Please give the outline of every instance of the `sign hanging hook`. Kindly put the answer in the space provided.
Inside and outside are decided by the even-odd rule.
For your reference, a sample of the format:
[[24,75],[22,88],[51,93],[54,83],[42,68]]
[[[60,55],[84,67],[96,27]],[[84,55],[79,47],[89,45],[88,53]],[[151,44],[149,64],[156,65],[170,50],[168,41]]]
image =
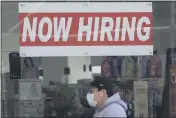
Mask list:
[[85,0],[84,2],[84,6],[88,6],[88,5],[90,1],[91,0]]

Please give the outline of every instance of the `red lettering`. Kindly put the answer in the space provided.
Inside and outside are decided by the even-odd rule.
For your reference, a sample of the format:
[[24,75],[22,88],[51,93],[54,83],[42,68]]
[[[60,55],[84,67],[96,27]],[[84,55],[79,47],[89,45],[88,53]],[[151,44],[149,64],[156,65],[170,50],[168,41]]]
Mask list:
[[20,26],[20,45],[47,46],[63,46],[65,45],[70,46],[81,45],[79,46],[102,45],[152,45],[152,35],[151,30],[152,22],[151,18],[153,13],[130,13],[130,15],[127,13],[105,13],[101,14],[95,13],[91,13],[81,14],[83,13],[56,14],[52,13],[48,14],[37,14],[37,13],[25,18],[25,14],[20,14],[20,19],[24,21]]

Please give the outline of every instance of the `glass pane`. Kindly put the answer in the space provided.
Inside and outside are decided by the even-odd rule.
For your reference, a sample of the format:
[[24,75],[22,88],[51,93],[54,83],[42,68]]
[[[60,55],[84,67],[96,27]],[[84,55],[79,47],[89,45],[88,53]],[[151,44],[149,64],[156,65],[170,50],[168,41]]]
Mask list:
[[[2,34],[1,40],[2,46],[2,61],[1,65],[2,73],[2,86],[1,93],[2,97],[1,101],[2,105],[2,115],[5,117],[42,117],[85,116],[93,116],[95,109],[91,107],[87,100],[87,93],[89,93],[90,86],[83,86],[88,84],[97,76],[108,76],[109,81],[113,81],[113,95],[119,93],[122,101],[124,101],[128,107],[126,114],[131,118],[135,117],[134,113],[138,113],[141,117],[144,113],[139,114],[140,109],[149,107],[143,111],[148,115],[145,117],[175,117],[176,115],[174,95],[175,85],[169,82],[176,76],[175,68],[174,64],[176,63],[175,54],[174,50],[168,50],[168,48],[176,48],[176,29],[175,25],[172,27],[172,21],[176,22],[176,2],[152,2],[153,16],[153,44],[154,50],[157,50],[157,54],[150,56],[130,56],[132,55],[123,56],[115,55],[105,60],[107,55],[102,56],[82,57],[26,57],[28,58],[21,57],[17,58],[13,56],[15,54],[19,55],[19,26],[20,22],[19,19],[18,2],[1,2],[2,12],[2,23],[1,21]],[[136,104],[135,100],[139,102],[140,96],[146,96],[144,101],[141,106]],[[101,88],[97,90],[94,86],[92,91],[97,91],[106,93]],[[141,91],[137,91],[136,87],[145,87]],[[90,4],[87,1],[85,5]],[[107,6],[106,10],[111,6]],[[147,106],[140,107],[145,104]],[[80,82],[74,82],[78,80]]]

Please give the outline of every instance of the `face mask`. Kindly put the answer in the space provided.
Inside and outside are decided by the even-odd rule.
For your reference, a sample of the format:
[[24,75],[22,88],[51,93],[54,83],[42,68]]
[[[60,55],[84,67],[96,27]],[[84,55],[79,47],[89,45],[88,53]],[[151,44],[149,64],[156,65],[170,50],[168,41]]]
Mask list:
[[92,94],[88,93],[87,96],[87,101],[90,106],[95,107],[97,104],[96,100],[95,102],[94,99],[94,94]]

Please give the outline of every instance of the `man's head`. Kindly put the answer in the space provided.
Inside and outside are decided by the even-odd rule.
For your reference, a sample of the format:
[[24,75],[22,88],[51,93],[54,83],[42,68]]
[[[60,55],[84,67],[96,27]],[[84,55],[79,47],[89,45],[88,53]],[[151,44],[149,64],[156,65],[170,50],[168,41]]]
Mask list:
[[94,78],[93,81],[90,82],[90,90],[88,94],[87,95],[87,100],[90,106],[94,107],[98,107],[98,108],[103,106],[105,101],[110,97],[113,95],[113,85],[109,78],[98,76]]

